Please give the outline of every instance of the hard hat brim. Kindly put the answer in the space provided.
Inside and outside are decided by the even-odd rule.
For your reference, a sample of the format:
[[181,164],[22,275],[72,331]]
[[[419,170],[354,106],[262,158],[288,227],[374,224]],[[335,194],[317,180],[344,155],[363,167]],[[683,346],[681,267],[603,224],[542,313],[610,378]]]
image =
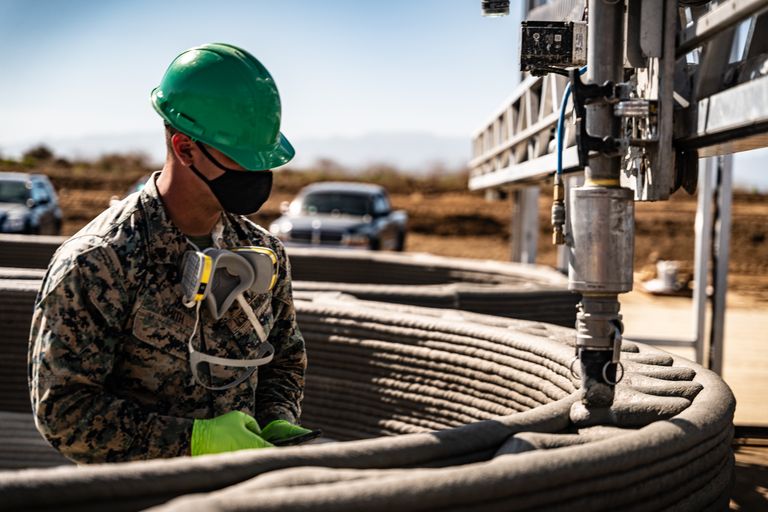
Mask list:
[[295,155],[295,149],[281,131],[277,142],[271,146],[254,148],[242,147],[228,147],[207,137],[203,130],[191,120],[177,113],[167,112],[159,96],[159,88],[154,88],[151,94],[151,102],[154,109],[170,126],[194,139],[199,141],[220,151],[244,168],[250,171],[268,170],[287,164]]
[[[251,171],[266,170],[272,169],[286,164],[295,156],[295,149],[285,136],[281,132],[277,143],[270,148],[260,148],[255,150],[248,148],[219,148],[215,143],[209,144],[213,147],[219,150],[247,170]],[[207,143],[204,139],[202,142]]]

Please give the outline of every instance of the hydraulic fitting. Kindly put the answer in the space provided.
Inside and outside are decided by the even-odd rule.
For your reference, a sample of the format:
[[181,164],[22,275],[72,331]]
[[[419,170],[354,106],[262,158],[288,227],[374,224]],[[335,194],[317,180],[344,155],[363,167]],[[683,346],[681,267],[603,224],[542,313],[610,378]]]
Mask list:
[[561,176],[556,173],[553,188],[553,201],[551,213],[551,221],[553,229],[553,245],[560,245],[564,244],[564,226],[566,218],[564,199],[564,188]]
[[580,364],[584,404],[593,407],[609,407],[613,401],[614,387],[623,377],[623,370],[616,372],[621,367],[620,356],[623,326],[619,312],[619,303],[615,294],[601,296],[585,295],[578,306],[576,344],[576,356],[580,359]]

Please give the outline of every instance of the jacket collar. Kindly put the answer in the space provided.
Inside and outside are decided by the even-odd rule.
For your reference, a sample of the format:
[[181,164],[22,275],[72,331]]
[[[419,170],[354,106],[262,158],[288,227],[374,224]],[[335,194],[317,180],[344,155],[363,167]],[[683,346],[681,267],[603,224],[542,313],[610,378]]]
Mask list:
[[[156,171],[150,178],[140,193],[140,200],[144,211],[147,239],[148,252],[155,263],[179,264],[185,251],[195,250],[185,235],[177,228],[168,215],[158,191],[156,181],[161,171]],[[224,212],[214,230],[214,245],[222,247],[235,247],[248,244],[247,239],[240,237],[246,235],[242,227],[241,220]]]

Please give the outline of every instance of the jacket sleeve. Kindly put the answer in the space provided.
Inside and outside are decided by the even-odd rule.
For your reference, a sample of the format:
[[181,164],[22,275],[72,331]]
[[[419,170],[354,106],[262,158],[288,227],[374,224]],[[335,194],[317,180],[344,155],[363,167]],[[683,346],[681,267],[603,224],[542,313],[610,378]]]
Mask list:
[[280,261],[285,263],[280,266],[277,286],[273,294],[273,312],[275,316],[274,324],[269,334],[269,341],[275,348],[275,355],[272,362],[259,369],[259,381],[256,396],[256,418],[262,426],[275,419],[284,419],[297,424],[300,418],[307,362],[304,340],[297,324],[292,292],[290,265],[284,250],[279,253]]
[[189,454],[189,442],[193,420],[154,413],[129,400],[123,399],[110,392],[107,386],[123,334],[123,326],[130,311],[128,296],[123,286],[114,253],[103,247],[97,247],[69,258],[57,256],[52,263],[40,292],[34,312],[30,338],[29,379],[32,405],[38,430],[53,446],[70,459],[84,463],[121,461],[179,456]]

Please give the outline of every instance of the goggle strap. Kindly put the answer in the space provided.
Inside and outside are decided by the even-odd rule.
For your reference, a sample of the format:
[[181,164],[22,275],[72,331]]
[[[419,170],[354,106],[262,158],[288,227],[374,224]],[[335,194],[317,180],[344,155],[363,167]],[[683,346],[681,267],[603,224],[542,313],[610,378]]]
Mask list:
[[195,351],[193,351],[190,358],[192,364],[197,364],[200,362],[205,362],[230,367],[234,367],[249,368],[262,366],[269,363],[273,358],[275,354],[271,353],[265,357],[254,359],[247,359],[243,360],[239,359],[232,359],[215,356]]
[[241,308],[245,313],[248,319],[252,325],[259,339],[262,343],[266,341],[267,337],[263,327],[256,316],[253,310],[247,302],[242,294],[238,294],[237,299],[236,299]]
[[212,162],[215,166],[222,170],[227,171],[234,171],[236,172],[241,170],[229,168],[220,163],[205,147],[200,141],[195,141],[197,146],[201,150],[208,160]]
[[193,330],[188,340],[188,349],[190,356],[190,364],[192,371],[192,378],[190,384],[193,385],[197,382],[199,383],[199,380],[197,378],[195,366],[197,363],[197,357],[195,357],[200,355],[194,348],[192,342],[196,333],[198,328],[200,315],[199,314],[201,302],[197,302],[195,305],[195,318]]
[[[188,348],[190,355],[190,364],[194,366],[201,362],[207,362],[217,364],[224,366],[239,367],[257,367],[270,363],[274,356],[274,350],[269,350],[268,355],[260,358],[252,359],[231,359],[210,355],[196,350],[193,346],[192,341],[197,332],[197,328],[199,324],[199,315],[200,303],[198,302],[195,309],[195,324],[193,331],[188,340]],[[246,304],[246,311],[250,311],[250,313],[255,319],[255,315],[250,307]],[[257,320],[256,323],[264,334],[263,330]],[[243,297],[239,294],[238,299]],[[266,347],[262,344],[260,348]],[[267,348],[271,347],[268,343]]]
[[[229,389],[238,385],[255,374],[258,367],[270,363],[274,357],[274,350],[269,343],[265,343],[267,338],[265,331],[252,309],[241,293],[237,295],[237,300],[252,325],[261,343],[262,354],[265,348],[268,350],[268,355],[260,358],[243,360],[224,358],[203,353],[194,349],[192,341],[197,333],[200,320],[200,310],[201,302],[195,302],[195,320],[193,330],[188,340],[188,348],[192,373],[191,385],[196,383],[210,390],[217,391]],[[201,361],[224,366],[250,368],[251,370],[232,383],[218,387],[209,386],[199,380],[197,373],[197,366]]]
[[222,391],[238,386],[253,375],[257,376],[253,380],[253,384],[254,390],[258,383],[258,378],[257,367],[253,367],[247,372],[235,381],[231,383],[221,386],[211,386],[207,385],[201,381],[197,378],[196,374],[193,374],[193,381],[205,388],[212,391]]

